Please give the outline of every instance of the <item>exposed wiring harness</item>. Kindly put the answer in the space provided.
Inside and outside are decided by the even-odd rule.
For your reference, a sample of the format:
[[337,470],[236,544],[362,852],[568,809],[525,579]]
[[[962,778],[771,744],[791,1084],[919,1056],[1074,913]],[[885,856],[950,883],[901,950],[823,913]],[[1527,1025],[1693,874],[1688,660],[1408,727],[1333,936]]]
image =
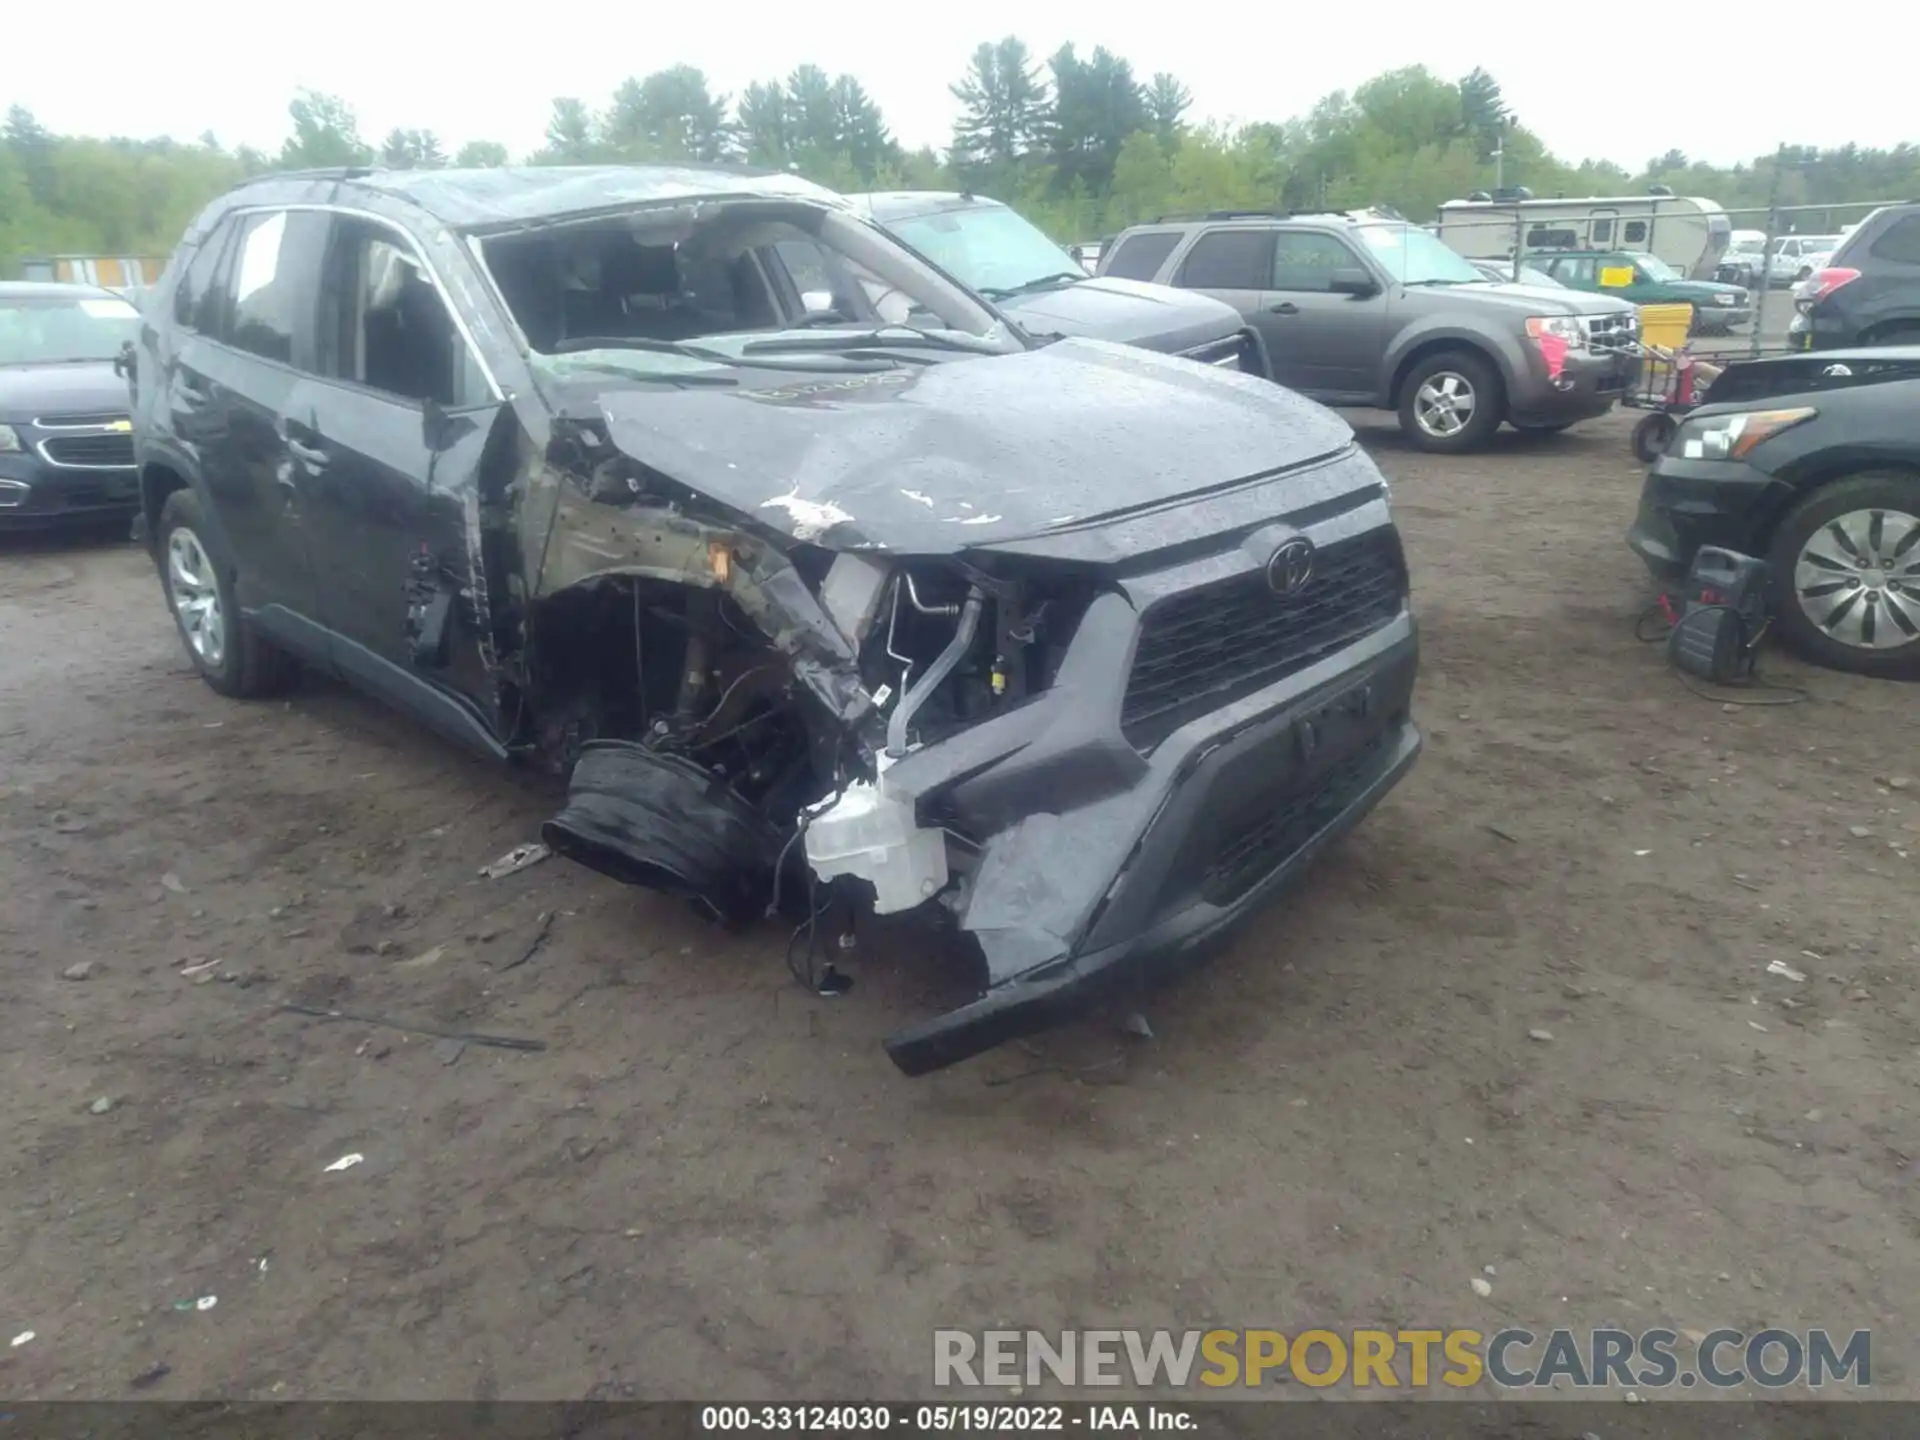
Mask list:
[[[797,982],[818,993],[821,981],[816,965],[819,923],[830,907],[831,899],[824,905],[819,902],[817,878],[809,864],[807,872],[807,918],[795,927],[786,946],[785,956],[787,967]],[[775,865],[770,899],[765,916],[770,919],[778,914],[781,902],[785,867],[795,845],[801,842],[812,820],[833,807],[845,793],[847,786],[845,781],[833,794],[801,810],[795,830],[783,846]],[[804,937],[806,943],[804,953],[796,956],[796,948]]]

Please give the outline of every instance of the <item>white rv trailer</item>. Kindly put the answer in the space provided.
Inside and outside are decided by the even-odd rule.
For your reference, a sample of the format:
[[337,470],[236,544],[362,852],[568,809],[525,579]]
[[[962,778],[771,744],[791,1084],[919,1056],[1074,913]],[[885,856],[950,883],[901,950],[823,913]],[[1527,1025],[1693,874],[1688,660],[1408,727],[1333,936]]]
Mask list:
[[1441,239],[1468,260],[1510,258],[1517,243],[1523,252],[1557,249],[1608,249],[1653,254],[1689,277],[1710,279],[1733,233],[1729,218],[1718,203],[1701,197],[1644,195],[1619,197],[1500,200],[1453,200],[1441,204],[1436,225]]

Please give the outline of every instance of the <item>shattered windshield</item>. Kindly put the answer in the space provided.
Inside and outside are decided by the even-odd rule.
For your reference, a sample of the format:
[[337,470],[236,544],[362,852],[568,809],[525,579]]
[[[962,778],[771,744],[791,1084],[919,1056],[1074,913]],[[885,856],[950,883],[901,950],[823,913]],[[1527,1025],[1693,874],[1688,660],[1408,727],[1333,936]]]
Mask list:
[[714,383],[731,368],[864,370],[967,352],[1002,353],[1022,348],[1003,321],[874,226],[823,205],[754,198],[661,207],[524,230],[479,241],[486,266],[528,344],[536,371],[555,378],[607,375],[685,383]]
[[139,316],[133,304],[117,297],[81,291],[75,295],[14,296],[0,300],[0,364],[22,364],[112,360],[137,331]]
[[1086,279],[1085,269],[1044,233],[1011,208],[996,203],[976,202],[957,208],[886,221],[886,226],[905,242],[989,299],[1006,298],[1026,291]]

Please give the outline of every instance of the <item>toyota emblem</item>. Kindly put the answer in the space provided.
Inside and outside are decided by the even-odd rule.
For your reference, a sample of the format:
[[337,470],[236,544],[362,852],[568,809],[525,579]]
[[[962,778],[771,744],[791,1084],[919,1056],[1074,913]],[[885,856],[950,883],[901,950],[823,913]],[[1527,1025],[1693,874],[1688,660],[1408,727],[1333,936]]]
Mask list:
[[1311,541],[1303,537],[1296,537],[1285,542],[1274,551],[1265,567],[1266,580],[1272,592],[1279,596],[1292,596],[1302,590],[1309,582],[1313,573],[1315,547]]

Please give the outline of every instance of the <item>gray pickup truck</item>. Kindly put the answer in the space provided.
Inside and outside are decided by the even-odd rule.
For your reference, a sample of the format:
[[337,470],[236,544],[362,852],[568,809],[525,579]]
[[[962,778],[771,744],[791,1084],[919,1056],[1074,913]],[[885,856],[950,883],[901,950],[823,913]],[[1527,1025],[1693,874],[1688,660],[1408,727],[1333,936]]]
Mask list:
[[1102,254],[1100,276],[1151,281],[1212,295],[1236,308],[1262,338],[1275,381],[1325,404],[1395,410],[1409,439],[1423,450],[1457,452],[1478,448],[1505,421],[1521,431],[1553,432],[1607,412],[1632,383],[1638,368],[1638,311],[1626,301],[1564,289],[1494,282],[1424,229],[1378,213],[1309,215],[1217,212],[1127,228]]

